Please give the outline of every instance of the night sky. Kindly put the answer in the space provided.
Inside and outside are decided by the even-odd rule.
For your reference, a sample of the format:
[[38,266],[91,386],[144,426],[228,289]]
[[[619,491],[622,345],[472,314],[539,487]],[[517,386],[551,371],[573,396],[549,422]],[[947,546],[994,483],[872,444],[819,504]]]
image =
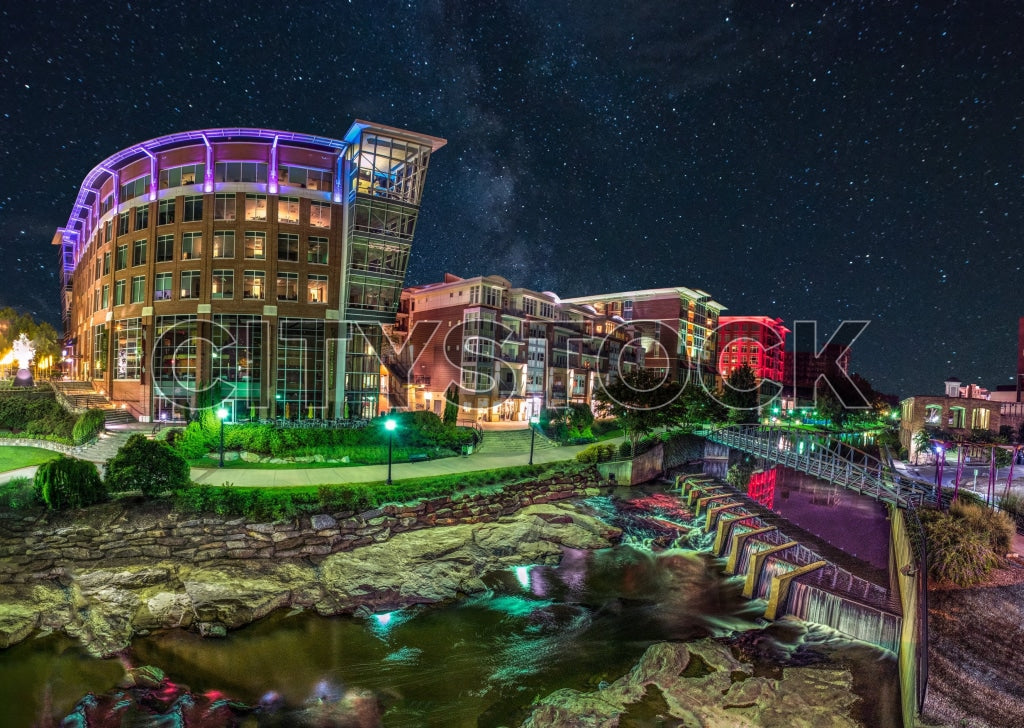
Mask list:
[[447,271],[464,276],[498,273],[517,285],[569,295],[680,285],[705,289],[733,313],[819,320],[819,335],[828,335],[843,318],[872,322],[854,346],[853,367],[882,390],[900,394],[939,393],[947,374],[991,387],[1012,382],[1020,301],[1024,160],[1024,8],[1017,2],[865,3],[552,1],[211,3],[185,2],[10,2],[0,14],[0,245],[4,275],[0,305],[17,305],[59,323],[55,228],[65,223],[83,177],[105,157],[135,142],[178,131],[215,126],[256,126],[340,137],[356,117],[447,138],[449,144],[432,158],[407,284],[435,282]]

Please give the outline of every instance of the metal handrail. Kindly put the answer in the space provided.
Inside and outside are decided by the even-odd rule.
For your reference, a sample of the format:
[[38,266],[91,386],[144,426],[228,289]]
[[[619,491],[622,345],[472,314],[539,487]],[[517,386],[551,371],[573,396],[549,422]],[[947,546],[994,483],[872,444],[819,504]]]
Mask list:
[[744,451],[765,459],[815,476],[867,495],[883,502],[891,502],[904,508],[934,498],[934,485],[928,482],[900,474],[877,458],[848,444],[820,433],[812,433],[770,425],[733,425],[710,430],[705,434],[709,440]]

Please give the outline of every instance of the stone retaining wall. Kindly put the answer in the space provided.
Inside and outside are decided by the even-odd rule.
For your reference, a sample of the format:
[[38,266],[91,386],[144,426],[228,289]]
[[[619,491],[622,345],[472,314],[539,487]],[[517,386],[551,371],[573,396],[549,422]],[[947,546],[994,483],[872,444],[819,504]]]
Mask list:
[[49,450],[70,455],[81,453],[85,446],[74,446],[40,439],[21,437],[0,437],[0,446],[16,446],[31,447]]
[[68,568],[96,569],[137,563],[142,559],[161,559],[192,563],[229,559],[306,560],[317,561],[327,555],[389,540],[394,534],[432,527],[493,521],[527,506],[591,494],[600,477],[595,470],[577,474],[558,475],[541,481],[509,485],[500,490],[457,497],[441,497],[409,505],[390,505],[361,513],[345,512],[305,515],[289,521],[265,522],[170,512],[170,505],[151,504],[135,509],[108,504],[107,523],[61,522],[62,515],[0,514],[0,584],[61,579]]

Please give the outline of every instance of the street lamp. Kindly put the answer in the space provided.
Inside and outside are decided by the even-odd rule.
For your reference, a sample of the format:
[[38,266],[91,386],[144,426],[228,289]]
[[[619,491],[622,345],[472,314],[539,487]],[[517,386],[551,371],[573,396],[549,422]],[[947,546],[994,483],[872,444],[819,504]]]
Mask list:
[[219,467],[224,467],[224,422],[228,415],[227,408],[221,407],[216,412],[217,416],[220,421],[219,461]]
[[392,418],[385,419],[385,428],[388,432],[388,468],[386,484],[391,485],[392,483],[392,455],[393,437],[396,426],[396,421]]
[[532,415],[529,420],[531,432],[531,440],[529,461],[528,465],[533,465],[535,437],[536,433],[536,425],[539,421],[539,415]]

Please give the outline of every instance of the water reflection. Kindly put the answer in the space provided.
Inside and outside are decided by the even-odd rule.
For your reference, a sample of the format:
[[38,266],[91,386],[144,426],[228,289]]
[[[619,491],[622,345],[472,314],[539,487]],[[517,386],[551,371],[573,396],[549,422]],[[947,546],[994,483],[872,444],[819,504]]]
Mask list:
[[[383,726],[491,727],[520,724],[536,699],[564,687],[590,691],[625,674],[652,642],[761,632],[759,604],[741,599],[739,581],[722,575],[720,561],[684,547],[650,551],[631,544],[594,552],[567,550],[559,567],[526,564],[484,576],[489,591],[447,607],[414,607],[394,612],[328,619],[306,613],[278,613],[223,640],[203,639],[188,631],[171,631],[136,640],[126,658],[134,665],[158,665],[171,681],[188,686],[192,695],[226,695],[259,710],[248,719],[269,727],[323,719],[340,726],[362,709],[370,726],[378,719],[369,706],[380,706]],[[119,663],[67,656],[66,641],[54,639],[19,646],[0,654],[0,698],[5,706],[26,706],[11,725],[28,725],[43,712],[65,716],[86,691],[106,692],[124,672]],[[688,528],[676,498],[653,492],[632,509],[647,509],[631,531],[641,542],[657,529]],[[763,637],[786,660],[801,649],[781,632]],[[621,519],[622,504],[599,498],[591,503]],[[885,662],[884,653],[874,650],[871,660]]]

